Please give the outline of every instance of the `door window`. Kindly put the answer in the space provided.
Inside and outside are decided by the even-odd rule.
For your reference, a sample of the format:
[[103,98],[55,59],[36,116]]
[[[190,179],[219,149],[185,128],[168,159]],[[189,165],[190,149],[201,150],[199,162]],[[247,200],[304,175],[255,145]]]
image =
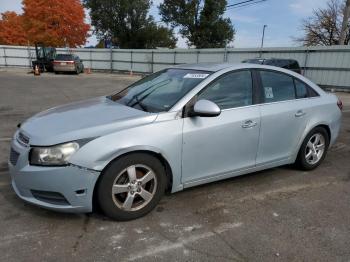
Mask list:
[[282,101],[295,99],[295,91],[293,78],[287,75],[281,73],[269,71],[260,71],[260,73],[265,103]]
[[225,75],[209,85],[204,91],[199,94],[197,100],[206,99],[211,101],[217,104],[222,110],[225,109],[238,107],[247,106],[252,104],[252,79],[251,72],[247,70],[238,71],[229,73]]
[[306,98],[308,97],[308,93],[307,86],[303,83],[300,81],[296,79],[295,80],[296,96],[296,98]]

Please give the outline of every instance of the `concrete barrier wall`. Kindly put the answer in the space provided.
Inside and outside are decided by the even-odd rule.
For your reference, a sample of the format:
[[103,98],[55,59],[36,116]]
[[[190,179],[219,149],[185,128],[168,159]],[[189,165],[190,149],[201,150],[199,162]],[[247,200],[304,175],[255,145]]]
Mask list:
[[[236,48],[228,49],[158,49],[154,50],[132,49],[105,49],[83,48],[68,49],[58,48],[56,53],[73,53],[79,56],[83,61],[85,67],[89,67],[93,70],[128,71],[147,73],[155,72],[173,65],[188,63],[215,62],[221,62],[238,63],[245,59],[261,56],[265,58],[287,58],[296,59],[304,71],[304,75],[320,85],[327,86],[350,89],[350,46],[334,46],[330,47],[302,47],[280,48],[264,48],[263,50],[251,48],[247,49]],[[0,46],[0,67],[29,67],[35,58],[35,50],[33,47],[11,46]]]

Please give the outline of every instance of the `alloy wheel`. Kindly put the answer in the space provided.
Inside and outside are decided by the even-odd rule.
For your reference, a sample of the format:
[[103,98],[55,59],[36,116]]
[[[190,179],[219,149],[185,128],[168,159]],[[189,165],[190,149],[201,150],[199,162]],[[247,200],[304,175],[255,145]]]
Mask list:
[[312,135],[307,144],[305,150],[305,158],[308,164],[313,165],[317,164],[321,159],[325,151],[325,140],[324,136],[320,133],[314,133],[316,134]]
[[121,171],[116,177],[113,183],[112,190],[112,198],[115,205],[119,208],[126,211],[136,211],[141,209],[147,205],[153,198],[156,192],[157,188],[157,179],[155,174],[153,170],[149,167],[145,165],[136,164],[138,165],[133,165]]

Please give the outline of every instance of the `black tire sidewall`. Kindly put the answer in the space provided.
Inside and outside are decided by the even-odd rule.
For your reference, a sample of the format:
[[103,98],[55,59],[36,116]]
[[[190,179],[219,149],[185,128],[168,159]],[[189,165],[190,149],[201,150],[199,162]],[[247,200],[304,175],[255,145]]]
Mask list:
[[[109,217],[116,220],[123,221],[135,219],[145,215],[154,209],[164,194],[167,180],[165,170],[161,162],[155,157],[151,155],[140,153],[134,153],[120,158],[114,161],[106,167],[106,169],[102,172],[101,177],[97,186],[97,200],[100,207],[105,214]],[[112,192],[111,192],[113,183],[116,177],[121,171],[130,166],[136,164],[142,164],[148,166],[154,171],[157,181],[157,188],[153,198],[146,206],[139,210],[135,211],[126,211],[121,209],[116,206],[112,198]]]
[[[314,169],[320,165],[323,161],[326,156],[328,149],[330,141],[329,142],[329,137],[328,133],[325,128],[321,127],[317,127],[313,129],[312,129],[309,133],[305,138],[303,142],[299,151],[297,159],[297,163],[301,169],[306,170],[310,170]],[[321,159],[316,163],[312,165],[307,162],[305,156],[305,152],[307,144],[310,138],[317,133],[318,133],[322,134],[325,140],[325,147],[324,152]]]

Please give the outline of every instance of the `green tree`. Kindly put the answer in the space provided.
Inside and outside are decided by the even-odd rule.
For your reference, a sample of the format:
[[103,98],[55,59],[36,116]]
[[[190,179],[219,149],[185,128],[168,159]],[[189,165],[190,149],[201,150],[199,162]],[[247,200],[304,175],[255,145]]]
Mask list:
[[159,7],[162,19],[165,23],[169,24],[174,28],[179,26],[179,31],[182,36],[188,39],[187,43],[191,46],[195,46],[197,48],[217,48],[224,47],[234,39],[235,31],[230,19],[222,17],[226,9],[227,1],[225,0],[165,0]]
[[153,17],[148,15],[151,3],[150,0],[83,0],[85,7],[89,9],[92,25],[99,39],[112,39],[114,44],[119,46],[121,48],[149,48],[164,47],[175,48],[177,39],[173,35],[173,30],[160,25],[155,22]]

